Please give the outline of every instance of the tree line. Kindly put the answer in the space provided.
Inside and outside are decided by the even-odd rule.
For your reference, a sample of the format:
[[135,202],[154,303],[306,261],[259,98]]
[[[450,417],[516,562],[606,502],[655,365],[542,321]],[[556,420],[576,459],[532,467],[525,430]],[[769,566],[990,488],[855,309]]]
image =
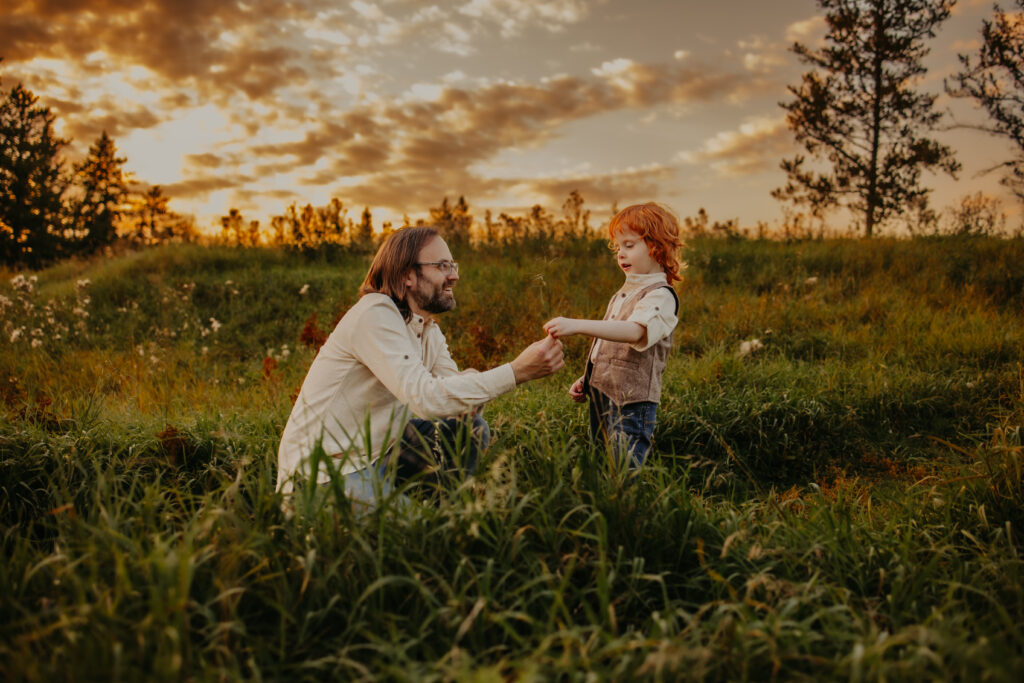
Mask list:
[[[810,69],[788,91],[792,99],[781,103],[788,127],[805,152],[780,162],[787,183],[771,193],[777,199],[823,222],[828,211],[848,209],[868,238],[893,217],[913,215],[920,226],[938,220],[920,176],[926,171],[956,175],[962,169],[952,150],[932,137],[947,116],[936,108],[937,95],[920,90],[929,41],[949,17],[956,0],[816,0],[824,12],[827,29],[824,46],[815,48],[796,42],[790,50]],[[19,83],[0,100],[0,263],[36,267],[71,254],[94,253],[119,238],[142,244],[199,238],[193,220],[170,211],[162,188],[135,180],[125,172],[113,140],[103,131],[82,161],[67,167],[61,152],[70,142],[53,133],[54,114]],[[1024,0],[1015,0],[1016,12],[994,5],[992,18],[983,21],[978,52],[959,55],[960,71],[943,81],[948,96],[971,99],[988,117],[988,124],[951,124],[979,129],[1010,142],[1007,159],[998,160],[988,171],[1003,170],[1002,183],[1024,202]],[[371,250],[376,234],[368,206],[355,221],[339,199],[321,207],[290,205],[283,214],[271,218],[269,232],[234,208],[221,218],[221,240],[238,245],[273,244],[302,247],[335,244]],[[481,241],[520,241],[535,236],[560,237],[585,236],[591,229],[582,196],[574,190],[563,205],[563,216],[556,217],[537,204],[525,216],[486,213],[482,223],[475,223],[464,198],[430,209],[430,217],[454,243],[469,242],[471,229]],[[729,222],[712,226],[727,237],[737,235],[737,225]],[[707,218],[699,216],[687,224],[700,229]],[[986,209],[980,198],[980,208],[960,207],[977,215]],[[385,222],[381,230],[387,234],[394,226]]]
[[264,245],[304,249],[334,245],[360,251],[371,251],[396,228],[430,224],[437,228],[453,246],[464,246],[473,241],[497,245],[520,244],[539,239],[556,240],[589,239],[597,235],[590,221],[591,214],[579,190],[572,190],[563,203],[561,216],[554,214],[540,205],[534,205],[522,216],[501,212],[496,216],[491,210],[485,210],[482,222],[475,219],[464,196],[451,203],[445,196],[438,206],[429,209],[429,219],[419,219],[413,223],[406,214],[401,224],[396,226],[390,221],[382,222],[380,231],[375,228],[369,207],[364,208],[357,222],[348,215],[348,208],[336,197],[323,207],[289,205],[283,214],[271,217],[269,231],[262,229],[259,220],[247,220],[239,210],[233,208],[220,219],[221,231],[217,238],[220,243],[238,246]]
[[62,153],[71,141],[57,136],[54,130],[55,115],[48,108],[39,104],[38,97],[18,83],[5,93],[0,105],[0,264],[38,267],[73,254],[92,254],[120,238],[144,244],[172,240],[193,240],[199,235],[193,221],[168,210],[169,199],[158,186],[135,181],[124,169],[125,157],[119,157],[113,139],[104,131],[89,148],[85,158],[69,167]]

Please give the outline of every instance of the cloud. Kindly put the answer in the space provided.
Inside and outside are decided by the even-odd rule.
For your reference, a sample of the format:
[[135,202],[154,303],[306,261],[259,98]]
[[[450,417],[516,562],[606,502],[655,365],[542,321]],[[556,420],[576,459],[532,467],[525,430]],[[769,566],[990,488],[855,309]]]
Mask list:
[[273,0],[186,0],[141,3],[127,0],[13,0],[15,6],[0,13],[0,45],[4,45],[5,68],[46,59],[62,61],[64,78],[78,74],[94,76],[134,67],[146,70],[151,78],[148,88],[186,92],[203,101],[229,104],[239,97],[258,101],[279,92],[331,78],[354,50],[355,36],[386,31],[380,26],[371,26],[349,7],[340,12],[332,0],[295,0],[286,4]]
[[242,188],[253,179],[243,176],[228,177],[220,175],[214,176],[201,176],[161,186],[169,198],[186,198],[203,197],[214,191],[238,188]]
[[186,164],[197,167],[212,169],[216,169],[221,167],[225,164],[225,160],[221,156],[210,153],[202,153],[198,154],[190,154],[185,157]]
[[827,31],[827,24],[823,15],[819,15],[792,23],[787,26],[785,33],[787,43],[792,44],[793,42],[812,43],[816,43],[824,37]]
[[533,0],[472,0],[459,8],[458,12],[466,16],[499,26],[501,33],[505,38],[519,35],[527,26],[538,26],[553,32],[563,31],[567,26],[580,22],[589,15],[588,3],[584,0],[547,0],[540,2]]
[[780,158],[794,149],[792,137],[786,126],[785,118],[756,117],[745,122],[736,130],[721,132],[706,142],[698,151],[682,151],[677,158],[686,164],[709,164],[720,176],[735,177],[754,174],[776,168]]
[[537,202],[547,206],[559,206],[573,190],[579,191],[589,207],[605,207],[616,203],[621,206],[628,203],[646,201],[662,194],[661,187],[673,177],[674,172],[671,167],[661,164],[653,164],[638,168],[630,168],[595,174],[580,174],[557,178],[524,179],[517,181],[509,181],[514,192],[525,198],[534,197],[530,202]]
[[[305,132],[300,140],[252,147],[251,153],[282,172],[306,170],[299,180],[307,186],[331,185],[340,198],[399,210],[433,203],[446,193],[471,195],[477,199],[508,188],[509,179],[489,179],[469,169],[507,149],[537,148],[558,135],[565,124],[612,111],[665,104],[707,101],[735,93],[750,85],[746,78],[714,71],[705,66],[645,65],[617,59],[596,69],[594,78],[558,76],[537,84],[510,82],[489,83],[473,90],[438,84],[422,100],[411,96],[398,101],[383,101],[356,107]],[[647,178],[633,193],[654,192],[648,180],[659,175],[648,170],[636,175],[624,174],[616,187],[609,176],[572,179],[602,198],[623,198],[625,183]],[[532,181],[523,186],[532,190],[541,186]]]

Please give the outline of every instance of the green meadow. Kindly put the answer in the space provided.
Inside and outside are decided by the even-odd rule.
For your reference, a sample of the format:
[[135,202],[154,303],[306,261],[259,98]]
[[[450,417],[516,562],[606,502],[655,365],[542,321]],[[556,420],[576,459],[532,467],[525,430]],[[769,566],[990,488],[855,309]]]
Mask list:
[[[370,256],[340,249],[309,252],[176,245],[57,265],[37,273],[0,272],[0,679],[11,681],[264,680],[1019,680],[1024,668],[1024,239],[942,238],[907,240],[695,240],[688,245],[674,348],[665,376],[654,454],[636,481],[586,443],[585,408],[570,401],[565,389],[582,370],[586,341],[566,339],[567,369],[498,399],[484,409],[495,438],[478,471],[428,505],[391,495],[373,514],[353,514],[340,490],[296,496],[295,514],[285,515],[275,488],[277,444],[294,397],[323,335],[354,300]],[[622,279],[603,241],[570,241],[455,250],[462,267],[457,310],[441,318],[453,355],[462,366],[482,368],[510,360],[555,315],[598,317]]]

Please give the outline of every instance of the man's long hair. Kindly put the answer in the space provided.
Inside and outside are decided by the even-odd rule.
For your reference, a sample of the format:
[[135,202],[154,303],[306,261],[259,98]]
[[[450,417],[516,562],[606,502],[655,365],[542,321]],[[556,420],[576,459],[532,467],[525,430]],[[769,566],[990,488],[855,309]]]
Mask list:
[[372,262],[366,277],[359,290],[360,297],[370,293],[379,293],[387,295],[393,300],[406,321],[410,319],[411,313],[406,298],[406,287],[404,280],[410,270],[416,268],[420,252],[429,241],[440,234],[436,229],[429,226],[419,226],[399,229],[393,233],[380,246]]

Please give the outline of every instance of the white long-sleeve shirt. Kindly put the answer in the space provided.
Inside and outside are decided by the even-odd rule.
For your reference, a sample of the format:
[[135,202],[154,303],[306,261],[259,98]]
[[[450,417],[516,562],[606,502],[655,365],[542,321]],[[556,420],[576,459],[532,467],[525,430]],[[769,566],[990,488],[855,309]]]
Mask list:
[[[637,342],[629,345],[641,353],[672,333],[678,323],[675,298],[668,290],[661,288],[651,292],[638,302],[628,320],[646,327],[646,335]],[[610,317],[616,316],[626,303],[646,287],[655,284],[664,284],[668,286],[667,276],[663,272],[660,271],[648,274],[627,273],[624,285],[611,298],[608,313]],[[596,360],[602,340],[596,339],[590,357]]]
[[[407,323],[389,296],[371,293],[364,296],[342,317],[314,360],[300,390],[283,433],[278,454],[278,490],[291,492],[291,477],[303,464],[319,441],[329,456],[345,456],[338,462],[342,475],[367,467],[399,438],[409,417],[440,418],[460,415],[516,387],[515,376],[510,363],[486,371],[461,373],[451,357],[443,334],[436,324],[413,313]],[[326,481],[329,475],[322,469],[317,474],[318,481]]]

